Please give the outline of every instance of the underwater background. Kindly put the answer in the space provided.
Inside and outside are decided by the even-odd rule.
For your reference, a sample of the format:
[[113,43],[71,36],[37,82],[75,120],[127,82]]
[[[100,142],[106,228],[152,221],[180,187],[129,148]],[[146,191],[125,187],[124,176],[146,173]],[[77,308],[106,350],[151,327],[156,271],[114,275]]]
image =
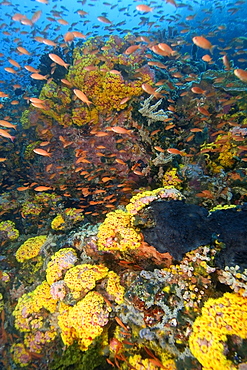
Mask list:
[[209,0],[110,1],[92,0],[30,0],[14,1],[2,0],[0,4],[0,317],[0,369],[83,370],[133,369],[138,370],[218,370],[247,369],[247,70],[247,1]]

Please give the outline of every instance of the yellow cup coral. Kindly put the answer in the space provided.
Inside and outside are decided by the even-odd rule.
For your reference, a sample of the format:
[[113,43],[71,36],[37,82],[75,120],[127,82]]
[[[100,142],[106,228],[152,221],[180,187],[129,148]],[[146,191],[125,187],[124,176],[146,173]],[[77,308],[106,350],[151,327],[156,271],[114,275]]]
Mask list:
[[53,299],[50,292],[50,287],[46,281],[37,286],[35,290],[29,293],[23,294],[19,299],[14,311],[13,310],[13,315],[15,318],[15,327],[21,331],[28,332],[34,329],[42,328],[43,322],[43,316],[38,314],[41,309],[43,308],[52,313],[56,310],[57,300]]
[[103,297],[98,293],[93,291],[88,293],[85,297],[72,307],[64,305],[60,315],[58,318],[58,322],[61,330],[61,336],[64,344],[71,345],[75,339],[78,342],[80,349],[86,351],[95,338],[99,336],[103,331],[103,327],[107,324],[109,313],[112,309],[108,306],[107,306]]
[[40,235],[40,236],[33,237],[26,240],[19,248],[16,252],[16,257],[17,261],[22,263],[26,260],[36,257],[39,253],[41,249],[47,238],[48,237],[44,235]]
[[129,214],[134,216],[136,214],[143,208],[145,207],[152,202],[159,199],[171,199],[180,200],[184,199],[184,197],[179,190],[178,190],[172,186],[166,186],[166,187],[154,189],[155,190],[148,190],[137,194],[131,198],[129,204],[127,204],[126,209]]
[[182,189],[182,184],[181,186],[182,180],[178,177],[177,168],[174,168],[167,170],[164,175],[162,180],[164,188],[166,186],[172,186],[177,189]]
[[65,229],[65,221],[61,214],[59,214],[52,220],[51,224],[51,228],[54,230],[61,230]]
[[98,246],[99,250],[110,251],[116,250],[121,252],[125,252],[139,247],[141,242],[141,235],[133,228],[131,224],[132,216],[124,211],[120,210],[116,210],[116,211],[108,213],[103,223],[99,226],[98,237]]
[[202,316],[197,317],[192,327],[193,331],[189,339],[190,349],[192,353],[202,365],[204,370],[231,370],[239,368],[226,358],[224,344],[227,340],[227,336],[232,335],[236,335],[243,339],[247,338],[247,298],[235,293],[225,293],[221,298],[208,300],[202,309]]
[[56,281],[60,280],[65,272],[75,264],[77,260],[77,256],[75,251],[71,248],[64,248],[55,253],[51,258],[51,261],[49,261],[47,266],[46,273],[46,279],[49,285],[51,285]]
[[52,220],[51,224],[51,228],[54,230],[62,230],[66,228],[66,226],[70,226],[71,223],[72,225],[77,222],[81,221],[84,219],[84,215],[80,212],[82,211],[75,208],[66,208],[64,212],[64,214],[59,214]]
[[10,221],[11,220],[8,220],[0,222],[0,231],[2,231],[6,232],[8,240],[14,240],[18,238],[19,236],[19,232],[15,227],[15,226],[14,222]]
[[95,287],[97,281],[102,279],[106,276],[108,272],[108,268],[103,265],[98,265],[85,264],[81,265],[77,265],[69,269],[65,274],[64,281],[67,286],[71,291],[72,294],[75,299],[79,298],[82,295],[84,295]]
[[124,300],[124,289],[122,285],[121,287],[120,281],[120,277],[113,271],[109,271],[108,275],[108,279],[106,287],[106,291],[109,295],[112,300],[119,304],[122,304]]
[[29,351],[25,348],[24,344],[20,343],[16,344],[13,344],[10,351],[12,355],[15,364],[21,365],[19,366],[22,367],[28,366],[31,360],[32,359]]

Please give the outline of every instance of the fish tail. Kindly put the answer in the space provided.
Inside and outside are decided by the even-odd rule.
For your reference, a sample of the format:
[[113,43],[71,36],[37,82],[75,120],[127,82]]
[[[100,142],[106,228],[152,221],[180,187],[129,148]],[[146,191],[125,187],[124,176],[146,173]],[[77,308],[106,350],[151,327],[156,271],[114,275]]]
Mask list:
[[213,55],[213,51],[216,47],[216,45],[211,45],[213,46],[209,49],[211,54]]

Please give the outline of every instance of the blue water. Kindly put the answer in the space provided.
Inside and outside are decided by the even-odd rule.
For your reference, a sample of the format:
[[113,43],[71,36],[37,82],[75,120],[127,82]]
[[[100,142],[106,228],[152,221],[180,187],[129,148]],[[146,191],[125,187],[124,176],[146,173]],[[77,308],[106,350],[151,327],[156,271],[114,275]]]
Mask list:
[[[39,59],[44,53],[51,52],[52,47],[36,42],[33,37],[41,36],[62,43],[64,34],[68,31],[80,31],[88,37],[95,36],[108,36],[112,34],[126,35],[128,32],[137,36],[144,35],[156,38],[161,34],[166,36],[158,42],[166,42],[169,37],[168,28],[174,35],[173,40],[180,40],[183,45],[180,52],[190,54],[192,37],[196,35],[202,35],[209,38],[212,44],[218,46],[214,51],[214,62],[222,69],[220,49],[232,47],[226,52],[237,68],[246,68],[246,61],[238,62],[239,58],[246,59],[246,54],[236,55],[237,47],[240,42],[234,42],[234,38],[247,37],[246,25],[247,13],[246,1],[233,2],[229,1],[177,1],[178,8],[164,1],[141,2],[137,1],[112,1],[108,2],[100,1],[55,1],[49,0],[49,4],[43,4],[36,1],[27,0],[19,2],[13,1],[0,3],[1,16],[0,51],[3,55],[0,60],[0,80],[7,82],[5,84],[28,83],[28,72],[22,67],[18,74],[14,76],[4,71],[3,67],[10,67],[8,57],[18,61],[21,65],[30,64],[34,67],[38,67]],[[17,13],[21,13],[29,19],[39,10],[43,12],[40,19],[32,26],[22,24],[18,21],[13,21],[12,17]],[[143,13],[136,10],[136,5],[144,3],[154,8],[150,13]],[[20,55],[16,50],[16,46],[23,46],[30,52],[32,56]],[[97,16],[105,16],[113,23],[109,26],[97,20]],[[69,25],[62,25],[57,21],[62,18],[67,21]],[[88,13],[81,17],[77,12],[79,9]],[[10,86],[6,86],[3,82],[3,89],[9,91]],[[199,56],[205,54],[204,50],[199,50]],[[185,20],[189,16],[194,16],[193,20]],[[180,33],[185,29],[189,29],[188,33]],[[225,29],[218,29],[223,25]],[[9,34],[5,35],[6,30]],[[52,20],[46,19],[50,17]]]

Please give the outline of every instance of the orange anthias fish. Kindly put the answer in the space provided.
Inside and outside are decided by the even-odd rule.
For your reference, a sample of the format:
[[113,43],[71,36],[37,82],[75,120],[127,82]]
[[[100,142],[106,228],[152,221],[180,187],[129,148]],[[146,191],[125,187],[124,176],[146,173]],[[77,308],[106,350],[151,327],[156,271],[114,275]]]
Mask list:
[[143,85],[141,86],[144,91],[150,95],[152,95],[156,98],[160,98],[163,97],[160,93],[155,90],[157,89],[152,88],[152,86],[147,83],[143,83],[145,84],[141,84]]
[[208,50],[212,53],[214,47],[211,43],[211,42],[207,40],[207,39],[202,36],[194,36],[192,40],[194,44],[201,48]]
[[158,47],[169,55],[173,55],[175,52],[176,51],[172,50],[170,46],[164,43],[160,43],[159,42]]
[[171,154],[184,156],[187,154],[185,153],[184,152],[179,150],[175,148],[169,148],[168,147],[167,152]]
[[203,56],[202,59],[203,61],[208,62],[208,63],[212,61],[212,59],[210,55],[207,54]]
[[12,124],[9,122],[4,120],[0,120],[0,125],[7,128],[12,128],[16,130],[16,125]]
[[137,5],[136,8],[138,11],[145,12],[145,13],[153,11],[154,8],[148,6],[144,4],[139,4],[141,5]]
[[31,66],[27,65],[25,65],[24,68],[28,71],[34,73],[38,73],[39,71],[39,70]]
[[208,112],[208,110],[200,106],[198,106],[198,111],[202,114],[208,116],[212,115]]
[[83,102],[87,104],[89,106],[91,103],[92,105],[92,102],[88,100],[87,96],[80,90],[76,89],[73,90],[73,91],[76,96]]
[[107,18],[103,16],[100,16],[96,18],[98,19],[98,20],[103,23],[108,24],[112,24],[112,22]]
[[246,82],[247,82],[247,71],[242,69],[235,69],[234,72],[235,76],[241,80],[241,81]]
[[222,60],[226,70],[230,70],[231,69],[231,65],[227,55],[224,55],[222,58]]
[[33,149],[33,152],[42,156],[46,156],[51,157],[51,153],[49,153],[45,150],[40,148],[37,148]]
[[52,188],[47,186],[39,186],[33,189],[38,192],[40,191],[43,191],[52,190]]
[[67,32],[63,37],[65,42],[72,42],[75,37],[73,32]]
[[9,73],[15,74],[18,72],[11,67],[6,67],[3,69]]
[[86,36],[80,32],[78,31],[74,31],[72,32],[74,36],[74,37],[79,38],[86,38]]
[[204,94],[205,92],[205,90],[203,90],[199,87],[195,86],[191,88],[191,91],[196,94]]
[[177,5],[175,1],[176,0],[166,0],[166,3],[173,5],[176,7],[177,7]]
[[33,73],[29,76],[32,78],[36,80],[47,80],[47,77],[43,75],[37,73]]
[[16,61],[12,59],[8,59],[9,63],[10,63],[16,67],[20,69],[21,68],[20,64]]
[[119,134],[130,134],[131,132],[131,131],[126,129],[123,127],[118,126],[114,126],[110,128],[111,130],[112,131]]
[[17,47],[17,49],[21,54],[30,55],[32,54],[28,51],[26,51],[28,50],[23,47]]
[[51,53],[49,55],[50,59],[61,66],[65,67],[67,70],[69,66],[69,64],[64,62],[62,58],[61,59],[58,55]]
[[6,130],[2,129],[0,129],[0,136],[10,139],[13,143],[15,137],[10,134]]
[[31,19],[32,23],[36,23],[38,21],[42,14],[42,12],[43,11],[40,10],[36,11],[33,15]]
[[126,49],[124,53],[124,54],[129,55],[133,53],[134,52],[139,49],[139,45],[132,45]]

